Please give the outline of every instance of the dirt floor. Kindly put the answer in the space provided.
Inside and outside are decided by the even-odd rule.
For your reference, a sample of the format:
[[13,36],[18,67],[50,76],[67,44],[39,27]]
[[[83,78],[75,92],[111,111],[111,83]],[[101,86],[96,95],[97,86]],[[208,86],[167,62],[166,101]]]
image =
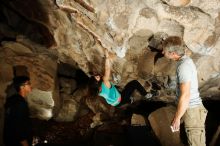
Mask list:
[[[87,114],[74,122],[55,122],[54,120],[44,121],[36,119],[33,119],[34,135],[38,139],[39,145],[47,145],[76,146],[128,146],[137,145],[139,146],[143,145],[154,146],[160,146],[160,145],[149,125],[143,126],[130,126],[131,115],[127,116],[119,121],[112,119],[108,121],[104,121],[104,124],[101,125],[94,128],[90,128],[91,120],[94,115],[91,111]],[[165,105],[157,101],[156,107],[153,103],[143,103],[136,105],[139,107],[136,109],[131,109],[138,113],[144,113],[146,115],[160,107]],[[145,111],[147,106],[148,111]],[[46,139],[47,144],[44,143]],[[127,112],[133,112],[132,110]]]
[[[118,123],[113,120],[108,121],[101,125],[94,128],[90,128],[90,123],[93,121],[91,120],[94,115],[91,111],[87,114],[74,122],[56,122],[52,120],[46,121],[39,120],[37,119],[33,119],[34,135],[38,137],[39,145],[68,146],[133,146],[131,145],[138,146],[144,145],[149,146],[160,146],[157,140],[152,131],[150,126],[131,126],[127,124],[122,125],[121,123]],[[204,106],[209,110],[208,115],[206,120],[206,124],[207,142],[208,143],[212,140],[214,133],[215,135],[216,130],[220,124],[220,111],[219,109],[220,105],[220,101],[204,101]],[[151,108],[152,111],[158,108],[151,103],[152,107]],[[143,109],[147,106],[144,105],[138,105]],[[220,145],[220,141],[218,138],[216,145]],[[144,111],[139,109],[140,113]],[[149,110],[150,105],[147,105]]]

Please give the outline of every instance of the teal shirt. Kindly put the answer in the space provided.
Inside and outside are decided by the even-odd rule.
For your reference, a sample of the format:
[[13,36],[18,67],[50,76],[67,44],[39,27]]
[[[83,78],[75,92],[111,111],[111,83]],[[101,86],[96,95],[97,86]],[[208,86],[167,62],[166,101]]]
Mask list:
[[121,95],[113,84],[111,82],[111,86],[110,88],[106,87],[104,83],[102,82],[101,86],[101,90],[99,94],[99,96],[103,96],[101,97],[105,98],[106,102],[111,105],[114,106],[116,106],[120,103],[121,99]]

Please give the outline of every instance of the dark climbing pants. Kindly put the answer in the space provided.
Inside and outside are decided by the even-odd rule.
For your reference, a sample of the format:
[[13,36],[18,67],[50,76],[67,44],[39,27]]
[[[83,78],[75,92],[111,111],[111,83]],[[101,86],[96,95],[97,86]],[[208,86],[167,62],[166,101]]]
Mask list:
[[131,102],[131,98],[130,98],[133,92],[136,90],[142,95],[145,96],[147,93],[144,87],[136,80],[133,80],[128,83],[126,85],[122,91],[121,93],[121,97],[122,99],[119,105],[117,106],[120,106],[126,103],[130,103]]

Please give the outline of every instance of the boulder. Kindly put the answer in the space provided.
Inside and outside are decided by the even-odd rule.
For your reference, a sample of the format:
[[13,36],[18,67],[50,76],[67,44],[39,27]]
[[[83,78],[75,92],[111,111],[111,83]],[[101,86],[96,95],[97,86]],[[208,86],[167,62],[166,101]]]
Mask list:
[[163,107],[157,110],[150,114],[148,118],[151,126],[155,134],[159,140],[162,146],[183,146],[185,145],[181,142],[180,135],[180,131],[176,132],[172,132],[171,129],[170,124],[175,113],[175,109],[173,106],[169,106],[167,107]]

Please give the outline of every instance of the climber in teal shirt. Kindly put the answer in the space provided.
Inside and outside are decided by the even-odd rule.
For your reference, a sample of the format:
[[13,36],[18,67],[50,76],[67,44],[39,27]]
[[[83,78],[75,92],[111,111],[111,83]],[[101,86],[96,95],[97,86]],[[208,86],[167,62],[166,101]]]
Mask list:
[[105,58],[106,56],[105,63],[105,69],[103,78],[100,74],[94,72],[90,79],[89,84],[89,94],[92,96],[96,96],[98,95],[104,98],[107,103],[112,106],[116,106],[118,107],[126,103],[131,103],[131,97],[132,93],[136,90],[138,90],[140,94],[146,98],[150,98],[157,95],[159,93],[156,91],[151,91],[150,93],[146,92],[145,88],[136,80],[133,80],[128,83],[120,93],[113,83],[110,82],[111,68],[111,64],[110,60],[111,58],[107,50],[105,52]]
[[111,83],[111,87],[110,88],[106,87],[106,86],[103,81],[101,84],[101,89],[99,93],[100,96],[104,97],[104,98],[108,104],[112,105],[113,106],[117,106],[121,101],[121,95],[114,85]]

